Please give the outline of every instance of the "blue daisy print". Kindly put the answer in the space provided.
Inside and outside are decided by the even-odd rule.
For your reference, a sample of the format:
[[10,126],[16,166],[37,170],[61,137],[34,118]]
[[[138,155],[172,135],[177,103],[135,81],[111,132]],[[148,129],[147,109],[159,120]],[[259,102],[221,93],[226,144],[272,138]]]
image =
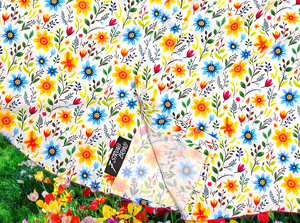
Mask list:
[[299,169],[299,164],[297,164],[294,162],[292,163],[291,163],[289,167],[289,171],[293,172],[293,174],[298,173]]
[[239,138],[243,139],[243,144],[253,145],[252,144],[252,142],[257,140],[257,136],[255,132],[255,129],[250,130],[249,126],[247,125],[246,125],[244,130],[242,130],[243,135]]
[[257,175],[256,174],[256,179],[258,179],[254,181],[255,186],[254,190],[259,190],[261,193],[262,191],[266,192],[267,187],[270,187],[270,183],[273,181],[271,180],[269,175],[265,176],[264,172],[261,176]]
[[46,7],[50,7],[50,10],[54,10],[57,11],[58,9],[58,7],[62,7],[62,5],[60,5],[66,1],[64,0],[46,0]]
[[127,103],[127,107],[131,108],[129,109],[134,109],[137,105],[137,100],[131,99],[132,100],[128,100]]
[[197,125],[196,128],[204,132],[207,132],[208,128],[209,128],[206,123],[200,121]]
[[230,40],[228,43],[228,47],[231,52],[233,53],[239,50],[240,46],[237,41],[236,43],[234,40]]
[[135,198],[135,201],[142,205],[149,206],[152,202],[148,200],[141,198]]
[[289,154],[283,151],[280,151],[279,156],[278,154],[278,159],[282,166],[287,164],[288,162],[289,164],[289,158],[290,160]]
[[221,210],[220,209],[216,215],[214,215],[214,217],[215,219],[226,218],[230,217],[229,216],[229,214],[223,214]]
[[128,98],[128,90],[122,89],[121,89],[117,91],[117,97],[119,100],[123,100],[127,98]]
[[296,103],[299,101],[297,100],[300,96],[297,94],[297,90],[296,89],[293,93],[291,88],[290,87],[289,91],[283,90],[284,94],[285,95],[281,96],[281,99],[284,99],[280,102],[283,104],[286,104],[286,106],[289,106],[293,107],[295,102]]
[[129,176],[130,178],[132,174],[132,170],[128,167],[126,166],[122,171],[123,177],[129,178]]
[[79,73],[82,74],[83,74],[83,78],[81,79],[85,80],[83,79],[88,79],[90,82],[92,77],[97,75],[96,69],[96,65],[91,66],[89,61],[88,60],[84,66],[83,65],[83,70]]
[[47,65],[48,61],[47,57],[43,55],[39,55],[38,57],[37,55],[37,60],[36,60],[40,67],[41,68],[45,67]]
[[248,59],[251,55],[251,50],[247,51],[246,48],[243,52],[242,50],[241,56],[243,60],[244,60]]
[[104,120],[104,118],[108,116],[105,112],[105,109],[100,110],[100,107],[95,108],[97,109],[91,108],[91,112],[93,113],[88,114],[89,118],[88,120],[89,122],[93,122],[93,124],[95,124],[100,125],[102,120],[103,122]]
[[272,59],[282,60],[281,59],[282,56],[286,56],[285,44],[281,45],[281,42],[278,43],[278,44],[273,47],[273,51],[270,52],[273,53]]
[[180,162],[180,166],[181,165],[179,169],[178,168],[178,172],[184,181],[185,180],[188,178],[192,180],[194,175],[197,173],[193,168],[193,166],[188,162]]
[[131,29],[127,28],[127,33],[122,36],[126,37],[122,40],[125,42],[127,41],[128,45],[129,44],[135,45],[135,42],[138,41],[139,41],[139,37],[143,36],[142,35],[140,32],[140,29],[135,30],[137,29],[134,27]]
[[220,71],[223,67],[218,64],[220,64],[219,62],[215,63],[214,64],[212,60],[208,63],[207,61],[204,61],[205,67],[202,68],[202,70],[204,70],[203,74],[206,75],[208,75],[208,77],[215,77],[215,75],[220,73]]
[[58,74],[57,68],[55,68],[52,66],[53,67],[49,67],[47,73],[49,75],[52,77],[52,76],[56,76],[57,72]]
[[8,87],[13,89],[13,91],[16,91],[21,92],[22,88],[25,88],[25,85],[29,83],[26,79],[26,76],[21,77],[21,76],[20,72],[17,76],[13,74],[11,75],[12,79],[13,80],[9,80],[10,85]]
[[60,157],[60,152],[59,145],[56,145],[55,147],[53,140],[51,140],[47,146],[46,144],[46,151],[43,152],[44,155],[47,155],[45,159],[46,160],[51,159],[52,163],[55,159],[55,157],[60,158],[61,156]]
[[176,22],[170,30],[173,34],[178,33],[179,33],[180,29],[181,31],[180,24],[177,25]]
[[84,168],[84,166],[79,172],[79,176],[80,180],[84,183],[88,182],[91,178],[92,176],[91,170],[88,170],[88,168]]
[[157,125],[157,128],[159,129],[163,128],[161,129],[166,129],[167,126],[171,124],[170,123],[172,120],[167,116],[158,114],[157,117],[157,118],[153,123],[152,121],[152,125]]
[[199,16],[194,20],[196,22],[192,25],[196,27],[195,31],[196,30],[197,31],[201,30],[199,31],[203,32],[205,28],[206,28],[206,29],[210,27],[209,20],[208,22],[208,17],[204,18],[203,19],[201,15],[197,15]]
[[168,112],[166,113],[171,114],[172,108],[173,110],[177,108],[176,107],[175,98],[169,98],[168,94],[167,93],[163,99],[162,97],[162,104],[158,107],[162,107],[162,109],[163,107],[162,112]]
[[146,167],[140,166],[136,168],[135,173],[138,179],[143,179],[145,176],[146,175],[148,174]]
[[165,23],[169,18],[170,20],[170,16],[166,14],[163,13],[160,18],[160,22],[161,20],[162,24],[166,24]]
[[155,8],[151,10],[153,11],[151,13],[154,18],[154,20],[159,20],[161,16],[161,9],[159,8]]
[[96,180],[92,182],[91,183],[90,187],[95,190],[99,190],[100,188],[100,182],[97,182]]
[[2,37],[5,38],[4,43],[5,43],[9,42],[10,46],[13,42],[13,41],[17,41],[18,39],[19,34],[18,33],[18,29],[13,29],[11,24],[9,24],[7,28],[4,28],[4,35],[3,33]]

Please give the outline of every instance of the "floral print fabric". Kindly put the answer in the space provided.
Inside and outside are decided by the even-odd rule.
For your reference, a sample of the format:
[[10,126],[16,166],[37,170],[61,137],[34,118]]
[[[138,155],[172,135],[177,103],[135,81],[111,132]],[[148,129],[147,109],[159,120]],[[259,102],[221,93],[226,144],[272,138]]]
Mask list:
[[[0,84],[1,91],[0,132],[12,141],[14,145],[36,163],[51,172],[62,177],[106,193],[112,193],[153,206],[164,206],[181,211],[183,218],[190,220],[203,220],[224,217],[233,217],[270,210],[297,212],[299,204],[298,196],[300,187],[299,164],[300,129],[299,80],[299,1],[274,0],[252,1],[152,0],[130,0],[126,1],[98,0],[14,0],[0,2],[1,19],[0,54]],[[132,141],[128,154],[116,178],[103,172],[119,135]]]

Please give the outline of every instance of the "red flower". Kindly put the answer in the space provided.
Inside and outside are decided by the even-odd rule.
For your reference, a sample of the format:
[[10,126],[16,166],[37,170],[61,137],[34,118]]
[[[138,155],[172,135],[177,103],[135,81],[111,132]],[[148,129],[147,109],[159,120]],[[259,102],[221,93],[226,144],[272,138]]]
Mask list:
[[229,91],[227,91],[225,92],[224,90],[223,95],[224,101],[228,100],[230,98],[231,94],[229,94]]
[[88,53],[84,50],[81,50],[83,51],[79,51],[81,52],[79,53],[81,58],[84,58],[87,54]]
[[256,18],[257,19],[258,19],[262,16],[263,12],[263,10],[262,10],[258,12],[257,11]]
[[166,208],[157,208],[155,209],[156,211],[156,215],[161,217],[165,215],[171,211]]
[[154,210],[154,208],[153,207],[145,206],[145,211],[146,209],[147,213],[152,214]]
[[81,103],[81,98],[75,98],[73,102],[73,105],[77,105]]
[[194,50],[188,50],[187,53],[186,57],[189,57],[187,58],[192,57],[194,56]]
[[165,86],[163,82],[162,84],[158,85],[159,90],[162,91],[165,89],[166,85]]
[[71,209],[68,209],[67,214],[66,212],[66,216],[72,216],[73,214]]
[[83,34],[79,34],[80,39],[82,36],[83,38]]
[[73,30],[73,27],[67,27],[66,31],[68,36],[72,35],[73,34],[75,30]]
[[208,186],[212,186],[212,183],[210,182],[208,182]]
[[300,5],[300,0],[296,0],[296,5]]
[[11,102],[13,98],[11,95],[7,95],[5,98],[5,100],[7,104]]
[[87,210],[87,207],[83,205],[80,205],[79,208],[85,210]]
[[112,18],[109,23],[109,26],[113,26],[117,24],[117,20]]
[[6,14],[2,14],[2,18],[4,22],[8,20],[10,16],[9,15],[8,13],[4,13]]
[[80,219],[79,216],[73,216],[70,222],[71,223],[80,223]]
[[194,12],[198,10],[199,8],[199,4],[197,3],[193,5],[193,10]]
[[100,198],[96,198],[95,201],[97,204],[102,204],[106,201],[106,197],[98,197]]
[[89,196],[90,194],[90,189],[89,188],[85,190],[84,191],[83,189],[81,194],[85,196]]
[[245,169],[244,164],[239,164],[238,168],[238,172],[243,172]]
[[110,148],[113,148],[115,146],[116,142],[116,140],[112,140],[111,142],[110,140]]
[[260,223],[268,223],[269,221],[269,217],[268,212],[262,212],[264,213],[259,213],[258,215],[258,219]]
[[45,115],[48,113],[44,112],[42,114],[43,116],[47,116]]
[[210,223],[225,223],[225,219],[224,218],[220,218],[218,219],[213,219],[207,221]]
[[160,71],[162,68],[161,69],[160,64],[156,65],[154,65],[154,70],[155,74],[160,72]]
[[138,213],[135,217],[140,221],[149,221],[149,218],[147,217],[145,217],[146,209],[145,209],[140,213]]
[[265,82],[265,87],[269,87],[273,85],[272,80],[273,79],[267,79]]
[[30,114],[32,115],[36,113],[37,111],[36,107],[30,107],[29,110]]
[[52,193],[50,193],[46,195],[45,197],[45,201],[48,205],[50,201],[54,201],[55,199]]
[[236,97],[236,101],[240,102],[238,101],[240,101],[240,97]]
[[93,210],[97,209],[97,204],[94,200],[89,207],[92,211]]

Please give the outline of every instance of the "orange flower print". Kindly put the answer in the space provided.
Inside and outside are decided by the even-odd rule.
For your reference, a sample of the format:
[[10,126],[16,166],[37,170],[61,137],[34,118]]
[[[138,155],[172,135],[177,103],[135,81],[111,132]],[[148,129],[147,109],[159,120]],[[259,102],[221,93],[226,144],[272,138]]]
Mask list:
[[259,50],[261,54],[262,53],[266,50],[268,49],[272,42],[272,39],[267,40],[264,36],[260,35],[256,37],[257,41],[254,45],[254,46],[258,47],[258,52]]
[[194,140],[197,140],[200,136],[201,138],[205,137],[205,135],[203,131],[199,130],[199,129],[194,127],[190,127],[188,130],[191,132],[186,136],[190,137],[194,137]]
[[68,71],[68,72],[72,72],[73,69],[77,67],[76,66],[78,62],[78,57],[77,57],[74,59],[71,54],[72,53],[69,52],[65,53],[64,58],[64,60],[60,63],[65,66],[62,68],[66,69],[67,67]]
[[85,16],[89,15],[88,14],[88,11],[91,11],[92,9],[90,6],[90,5],[92,1],[93,0],[76,0],[76,4],[73,5],[74,8],[78,10],[76,11],[77,15],[81,14],[81,13]]
[[30,7],[31,0],[18,0],[18,3],[20,3],[20,7],[24,7],[26,9],[28,7]]
[[288,149],[289,147],[289,143],[293,142],[293,141],[290,137],[292,134],[292,132],[287,132],[285,127],[284,126],[280,132],[278,129],[275,129],[275,133],[276,135],[271,138],[276,141],[276,146],[278,147],[282,146]]
[[125,178],[121,180],[118,176],[117,179],[116,177],[113,184],[113,188],[121,192],[122,192],[126,193],[127,191],[130,187],[127,183],[127,179]]
[[98,34],[95,34],[96,38],[95,36],[95,40],[99,41],[96,43],[100,44],[99,43],[103,45],[103,44],[107,42],[109,38],[107,35],[107,32],[100,32],[99,30]]
[[62,110],[62,113],[58,112],[58,114],[61,116],[57,117],[62,120],[62,124],[63,123],[69,124],[68,123],[73,121],[70,120],[74,117],[72,116],[71,115],[71,111],[66,111]]
[[37,32],[37,38],[33,39],[34,42],[37,43],[36,48],[38,50],[42,48],[43,48],[44,51],[48,52],[49,48],[49,47],[53,47],[54,45],[51,41],[53,38],[53,36],[48,36],[47,30],[46,29],[43,33],[43,35],[41,32]]
[[289,194],[291,192],[292,192],[296,195],[300,194],[299,193],[300,185],[299,186],[300,178],[298,177],[293,177],[293,174],[290,172],[287,178],[286,176],[283,177],[284,183],[283,183],[280,185],[286,189],[286,193]]
[[228,193],[229,192],[235,193],[233,192],[237,191],[239,190],[237,189],[239,186],[240,185],[236,184],[237,180],[231,180],[227,179],[227,182],[224,182],[224,186],[225,184],[224,188],[227,189]]
[[160,46],[162,46],[164,50],[164,52],[170,51],[172,52],[174,48],[177,41],[178,37],[173,37],[173,34],[171,33],[170,32],[168,37],[164,36],[163,38],[163,42],[160,43]]
[[8,131],[10,131],[12,126],[16,126],[16,122],[13,120],[17,117],[15,115],[11,115],[9,110],[8,110],[4,113],[0,112],[0,130],[4,128]]
[[134,113],[129,113],[129,109],[127,108],[125,111],[125,112],[120,111],[119,114],[119,118],[116,119],[116,121],[120,123],[120,128],[126,127],[127,130],[130,130],[131,129],[131,125],[135,124],[135,121],[133,119],[135,115]]
[[243,74],[248,72],[247,71],[245,68],[247,64],[248,63],[243,63],[243,60],[240,60],[239,63],[236,63],[234,64],[232,69],[228,71],[231,73],[232,73],[232,78],[235,78],[237,76],[241,79],[243,78]]
[[170,9],[172,4],[175,4],[175,0],[166,0],[165,7],[168,9]]
[[75,154],[78,158],[79,156],[79,164],[83,163],[84,162],[89,165],[91,165],[92,160],[96,160],[96,156],[95,158],[94,154],[96,151],[96,149],[91,149],[90,145],[86,145],[88,146],[85,148],[83,147],[79,147],[79,152]]
[[194,105],[191,106],[191,109],[195,110],[195,115],[196,117],[200,115],[204,117],[205,118],[207,117],[207,113],[211,112],[211,109],[209,108],[210,102],[206,102],[203,96],[200,100],[199,102],[199,100],[195,98],[194,101]]
[[227,30],[226,34],[227,36],[232,34],[237,37],[238,37],[238,32],[241,32],[243,30],[241,26],[242,26],[243,23],[244,22],[240,20],[240,16],[238,16],[235,20],[231,18],[229,18],[229,24],[227,25],[225,25],[225,27]]
[[111,75],[116,78],[116,84],[118,84],[122,82],[124,85],[128,85],[128,82],[131,80],[133,80],[133,78],[130,74],[132,70],[131,69],[127,69],[126,64],[125,64],[121,67],[123,68],[117,67],[115,69],[116,72]]
[[50,78],[48,75],[45,80],[41,78],[40,81],[40,85],[37,86],[37,89],[39,89],[41,95],[46,94],[47,96],[51,96],[52,91],[54,91],[57,89],[54,86],[56,82],[55,80],[50,80]]
[[294,24],[295,24],[300,21],[299,20],[300,17],[298,16],[296,16],[296,12],[292,13],[293,12],[286,12],[286,15],[283,15],[284,19],[284,21],[288,21],[289,24],[293,23]]
[[229,117],[226,117],[224,120],[224,125],[219,128],[224,131],[224,134],[227,134],[230,139],[235,132],[236,134],[236,130],[238,126],[238,122],[233,123]]
[[145,153],[145,156],[146,158],[144,162],[147,164],[151,164],[152,169],[155,169],[153,168],[157,167],[157,162],[156,157],[152,149],[149,153]]
[[197,220],[201,220],[202,221],[207,220],[210,212],[210,207],[206,208],[205,209],[204,205],[200,202],[196,204],[196,211],[192,214],[197,217]]
[[265,94],[264,96],[263,94],[261,95],[255,94],[255,97],[252,97],[253,101],[251,102],[255,104],[255,107],[259,107],[262,108],[260,107],[265,106],[266,99],[264,99]]
[[37,148],[40,148],[40,145],[42,141],[42,136],[38,137],[37,137],[35,132],[31,131],[28,135],[28,139],[23,142],[26,144],[27,144],[27,148],[32,150],[31,151],[31,152],[35,152]]
[[181,65],[177,64],[176,65],[175,67],[171,67],[173,68],[173,72],[175,72],[177,78],[177,76],[180,76],[181,78],[187,74],[184,73],[188,70],[184,69],[185,65]]

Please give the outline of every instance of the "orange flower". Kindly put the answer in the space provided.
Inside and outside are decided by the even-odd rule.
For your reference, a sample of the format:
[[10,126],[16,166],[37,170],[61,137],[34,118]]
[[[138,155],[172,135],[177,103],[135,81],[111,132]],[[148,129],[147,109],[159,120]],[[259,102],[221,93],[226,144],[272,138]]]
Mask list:
[[223,105],[223,110],[227,110],[228,109],[228,105],[224,104],[226,105]]
[[175,4],[175,0],[167,0],[165,4],[165,6],[168,10],[169,9],[171,8],[171,4]]
[[121,55],[124,57],[126,57],[128,53],[128,50],[125,48],[124,47],[121,51]]
[[288,21],[289,24],[294,23],[292,24],[297,24],[295,23],[300,21],[299,20],[300,17],[296,16],[296,12],[292,13],[293,12],[288,13],[290,12],[286,12],[286,15],[283,15],[284,19],[285,17],[284,21]]
[[175,48],[175,45],[177,41],[178,37],[173,37],[173,34],[171,33],[170,32],[168,37],[164,36],[163,38],[163,42],[161,44],[160,42],[160,47],[161,45],[164,49],[164,52],[171,51],[172,53],[174,46]]
[[98,31],[98,34],[95,34],[96,38],[95,36],[95,40],[99,41],[98,42],[98,44],[101,43],[102,45],[108,41],[109,37],[107,37],[107,32],[102,32]]
[[224,120],[224,125],[219,128],[223,130],[224,130],[224,134],[228,134],[228,136],[230,139],[235,132],[236,134],[236,131],[238,124],[237,122],[233,123],[229,117],[226,117]]
[[81,50],[83,51],[79,51],[81,52],[79,53],[81,58],[84,58],[86,56],[87,52],[85,50]]
[[256,28],[254,29],[258,29],[259,28],[259,24],[257,22],[254,27]]
[[31,152],[35,152],[37,148],[40,148],[40,145],[42,141],[42,136],[38,137],[37,137],[35,132],[31,131],[28,135],[28,139],[24,141],[25,144],[29,144],[27,146],[28,150],[30,147],[31,151]]
[[28,7],[30,7],[31,0],[18,0],[18,3],[20,3],[20,7],[24,7],[26,9]]
[[41,90],[40,93],[42,96],[45,92],[47,96],[51,96],[51,92],[56,90],[56,88],[54,86],[56,82],[55,80],[51,80],[50,82],[50,76],[47,76],[45,80],[41,78],[40,81],[40,85],[37,86],[37,89]]
[[34,122],[34,120],[33,119],[29,119],[29,124],[33,124]]
[[119,114],[119,118],[116,119],[117,122],[120,122],[120,128],[126,127],[127,130],[130,130],[131,129],[131,125],[135,124],[135,121],[133,119],[135,115],[134,113],[129,113],[129,109],[127,108],[125,111],[125,112],[120,111]]
[[166,86],[165,87],[164,83],[160,84],[159,83],[158,87],[160,91],[163,91],[164,90]]
[[8,109],[5,113],[5,114],[1,112],[0,113],[0,130],[4,128],[8,131],[12,130],[11,129],[11,126],[16,126],[16,122],[13,120],[17,117],[15,115],[11,115],[9,110]]
[[13,98],[11,95],[7,95],[5,98],[5,101],[7,104],[11,102]]
[[281,111],[280,114],[281,119],[285,119],[287,115],[287,112],[285,111]]
[[115,69],[116,72],[111,75],[116,78],[116,84],[119,84],[121,81],[124,85],[128,85],[128,81],[131,80],[133,80],[133,78],[130,74],[132,70],[131,69],[127,69],[126,64],[125,64],[121,67],[123,68],[117,67]]
[[255,206],[259,206],[258,205],[260,202],[260,198],[258,196],[254,198],[254,202]]
[[9,15],[7,12],[4,14],[2,14],[2,18],[4,22],[8,20],[10,16]]
[[153,151],[154,150],[150,150],[150,151],[149,153],[145,153],[145,156],[146,160],[145,158],[144,163],[148,164],[152,165],[151,166],[153,170],[156,166],[157,168],[157,160],[155,155]]
[[207,82],[206,81],[202,81],[200,84],[200,88],[203,90],[207,85]]
[[43,182],[49,184],[51,181],[48,177],[46,177]]
[[246,117],[242,114],[243,115],[238,116],[239,121],[242,123],[244,122]]
[[207,117],[207,113],[211,112],[211,109],[209,108],[210,102],[205,102],[205,100],[203,96],[200,100],[200,101],[195,98],[194,101],[194,105],[191,106],[191,109],[195,110],[195,115],[196,117],[200,115],[204,117],[205,118]]
[[64,69],[68,68],[68,72],[72,72],[73,68],[76,68],[76,64],[78,63],[78,57],[77,57],[74,59],[71,54],[72,53],[69,52],[65,53],[64,58],[65,56],[65,60],[64,60],[60,63],[65,66],[63,67]]
[[239,8],[241,8],[242,4],[238,2],[236,3],[234,3],[234,9],[235,7],[238,11]]
[[264,36],[260,35],[256,37],[257,41],[254,45],[254,46],[258,47],[258,52],[259,50],[261,54],[262,53],[266,50],[268,49],[272,42],[272,39],[267,40]]
[[67,112],[69,111],[66,111],[62,110],[62,113],[58,112],[58,114],[61,116],[57,117],[62,120],[62,124],[63,123],[69,124],[68,123],[73,121],[70,120],[74,117],[72,116],[71,115],[71,111]]
[[197,220],[199,220],[203,221],[208,219],[208,216],[210,212],[210,208],[208,207],[209,208],[204,208],[204,205],[200,202],[196,204],[196,211],[192,214],[195,216],[197,216]]
[[218,202],[214,199],[214,200],[210,202],[212,207],[215,208],[217,206]]
[[276,146],[279,147],[282,145],[283,146],[288,149],[288,143],[294,142],[293,141],[290,137],[292,134],[292,132],[286,132],[286,128],[284,126],[281,131],[280,131],[276,129],[275,128],[275,133],[276,135],[271,138],[276,141]]
[[92,136],[93,132],[94,131],[90,128],[86,129],[86,135],[88,138]]
[[298,192],[298,191],[300,188],[299,181],[300,183],[300,178],[297,177],[293,177],[293,174],[290,172],[288,177],[284,176],[283,179],[284,179],[284,183],[281,184],[282,187],[286,188],[286,192],[288,195],[291,191],[292,192],[296,195],[300,194]]
[[102,177],[106,178],[106,182],[111,184],[109,185],[112,186],[114,182],[115,178],[114,176],[107,174],[106,174]]
[[51,133],[52,132],[48,129],[46,130],[44,130],[44,134],[45,138],[49,137]]
[[231,18],[229,18],[229,24],[224,27],[227,29],[226,35],[227,33],[227,36],[232,34],[237,37],[238,37],[238,32],[242,31],[243,30],[241,26],[242,26],[243,22],[244,21],[240,21],[240,16],[239,16],[234,20]]
[[239,191],[238,190],[237,188],[239,187],[237,183],[236,185],[237,180],[231,180],[227,179],[227,182],[224,182],[224,186],[225,184],[224,188],[226,188],[228,192],[230,192],[234,193],[235,191]]
[[50,19],[50,18],[49,14],[44,14],[43,16],[43,20],[46,24]]
[[180,76],[181,78],[186,75],[185,72],[188,71],[184,69],[185,65],[181,65],[177,64],[176,65],[175,67],[171,67],[173,68],[173,72],[177,73],[176,74],[176,78],[178,76]]
[[75,154],[78,158],[79,156],[79,164],[84,163],[82,162],[86,162],[89,165],[91,165],[91,161],[94,160],[96,160],[96,156],[95,158],[94,154],[96,151],[96,149],[92,149],[91,150],[90,145],[86,145],[88,146],[86,148],[82,147],[79,147],[79,152]]
[[280,32],[276,31],[273,33],[272,32],[273,37],[277,40],[280,36]]
[[231,73],[232,73],[232,78],[235,78],[237,76],[241,79],[243,78],[243,74],[248,72],[247,71],[245,68],[247,64],[248,63],[243,63],[243,60],[240,60],[239,63],[236,63],[234,64],[232,69],[228,71]]
[[76,0],[76,4],[73,5],[74,8],[77,9],[77,15],[81,14],[82,12],[84,16],[87,16],[88,15],[88,11],[90,11],[93,9],[90,6],[90,5],[92,1],[93,0]]
[[173,127],[173,131],[176,132],[178,132],[182,130],[182,128],[178,125],[177,125]]
[[67,39],[65,43],[66,45],[70,44],[70,41],[68,40]]
[[41,32],[37,32],[37,38],[33,39],[34,42],[37,43],[36,48],[38,50],[41,48],[43,48],[44,51],[48,52],[49,48],[50,47],[54,46],[52,42],[51,41],[53,38],[53,36],[48,36],[47,30],[45,30],[43,34]]
[[266,96],[262,94],[262,95],[255,94],[255,97],[252,97],[253,100],[252,103],[255,103],[255,107],[259,107],[262,108],[260,107],[265,106],[266,99],[265,101],[264,96]]
[[199,130],[199,129],[194,127],[190,127],[188,130],[191,132],[186,136],[190,137],[194,137],[194,140],[197,140],[200,136],[201,138],[205,137],[205,135],[203,131]]

